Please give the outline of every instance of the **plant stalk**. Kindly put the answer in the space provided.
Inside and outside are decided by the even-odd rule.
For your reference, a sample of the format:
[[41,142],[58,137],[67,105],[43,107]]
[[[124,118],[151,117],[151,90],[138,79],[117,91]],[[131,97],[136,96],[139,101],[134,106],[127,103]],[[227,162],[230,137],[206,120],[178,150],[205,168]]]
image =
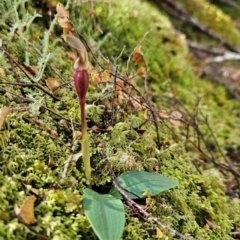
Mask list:
[[87,130],[86,118],[85,107],[85,98],[79,98],[80,106],[81,110],[81,114],[82,138],[82,154],[85,171],[85,175],[88,183],[88,185],[91,189],[91,170],[90,157],[89,140]]

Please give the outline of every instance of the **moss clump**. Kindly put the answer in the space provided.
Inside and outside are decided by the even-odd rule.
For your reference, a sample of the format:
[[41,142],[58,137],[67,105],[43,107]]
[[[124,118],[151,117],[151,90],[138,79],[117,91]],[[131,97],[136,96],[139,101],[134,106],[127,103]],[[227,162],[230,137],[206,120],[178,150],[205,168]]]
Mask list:
[[232,20],[230,15],[225,14],[221,9],[210,3],[204,0],[196,0],[190,1],[192,0],[186,1],[181,1],[181,4],[188,10],[191,15],[195,17],[198,21],[210,29],[218,35],[229,42],[237,47],[240,47],[239,41],[236,40],[240,37],[240,36],[239,32],[235,25],[234,21]]
[[[38,83],[49,93],[44,80],[50,76],[58,78],[62,86],[54,93],[60,100],[54,98],[34,85],[24,87],[24,95],[19,86],[7,84],[5,89],[1,89],[0,107],[12,105],[13,110],[7,117],[1,130],[0,153],[0,180],[1,184],[0,199],[0,237],[4,239],[35,239],[40,234],[53,239],[97,239],[82,210],[82,193],[86,183],[82,167],[81,158],[70,166],[63,185],[56,186],[73,142],[79,128],[79,109],[76,94],[72,88],[72,64],[66,55],[66,51],[70,51],[61,41],[57,27],[53,26],[49,39],[44,39],[42,30],[35,35],[43,37],[31,39],[31,29],[38,30],[38,24],[30,25],[26,35],[17,35],[14,44],[6,33],[12,31],[4,23],[1,32],[9,52],[20,65],[28,58],[29,65],[38,64],[47,58],[32,49],[32,44],[39,50],[46,46],[47,52],[55,54],[49,61]],[[145,170],[169,176],[179,181],[178,187],[153,198],[149,197],[145,203],[153,214],[166,224],[183,233],[199,239],[232,239],[229,232],[240,229],[239,214],[239,204],[225,197],[224,177],[209,163],[204,163],[204,156],[189,143],[189,138],[196,142],[196,137],[192,131],[187,139],[183,128],[170,125],[168,121],[157,119],[161,143],[158,149],[156,126],[144,110],[139,111],[127,105],[112,106],[115,78],[111,77],[109,82],[90,86],[87,103],[89,132],[91,144],[91,159],[93,167],[93,184],[100,193],[107,192],[110,182],[108,170],[97,148],[99,143],[105,142],[105,151],[117,175],[130,169]],[[209,115],[209,120],[221,146],[225,146],[229,138],[237,146],[240,140],[234,128],[240,123],[237,118],[239,103],[229,99],[225,89],[206,81],[200,80],[191,72],[191,64],[187,58],[188,50],[183,36],[173,30],[169,20],[147,2],[122,0],[107,4],[94,2],[92,9],[90,3],[83,3],[79,6],[76,0],[69,5],[71,20],[88,41],[99,62],[106,67],[110,64],[100,57],[102,53],[115,64],[119,64],[118,70],[124,74],[128,72],[134,74],[138,68],[131,62],[127,70],[127,62],[129,55],[141,40],[146,32],[151,30],[142,43],[142,49],[146,63],[149,69],[147,81],[148,97],[158,109],[170,112],[179,107],[174,99],[181,103],[190,111],[194,109],[196,96],[208,93],[199,106]],[[140,219],[126,206],[126,215],[127,221],[122,239],[156,239],[156,226],[152,223]],[[14,204],[20,205],[28,195],[32,195],[32,188],[37,188],[40,192],[35,208],[36,224],[28,227],[23,224],[13,215]],[[1,63],[9,74],[3,78],[10,83],[15,83],[12,67],[3,55]],[[145,97],[144,79],[136,76],[136,87]],[[205,125],[200,125],[210,145],[215,145]],[[165,230],[163,239],[178,239]],[[18,69],[22,81],[31,83],[24,73]],[[218,227],[211,230],[206,220],[216,223]],[[20,24],[23,19],[25,8],[18,8],[22,11],[18,17]],[[57,166],[53,169],[49,164],[49,158],[53,159]],[[37,19],[41,30],[46,21]],[[82,147],[78,143],[74,153],[79,153]],[[2,13],[11,11],[0,4]],[[124,45],[125,49],[119,59],[115,62]],[[97,63],[92,59],[93,67],[99,70]],[[32,4],[28,2],[28,10],[32,12]],[[219,154],[216,149],[212,149],[215,155]],[[224,128],[219,128],[217,124],[223,124]],[[13,50],[17,46],[17,55]],[[224,161],[220,155],[218,161]],[[193,165],[193,160],[197,161],[197,165]],[[233,118],[228,118],[230,111]],[[22,57],[23,51],[27,53]]]

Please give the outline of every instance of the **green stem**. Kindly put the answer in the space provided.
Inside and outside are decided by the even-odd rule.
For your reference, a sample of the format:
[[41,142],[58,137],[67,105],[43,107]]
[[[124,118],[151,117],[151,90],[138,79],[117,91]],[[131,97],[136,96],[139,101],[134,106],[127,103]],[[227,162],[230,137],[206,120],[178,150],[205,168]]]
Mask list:
[[81,110],[81,117],[82,135],[82,156],[85,170],[85,174],[88,184],[88,185],[91,189],[91,171],[90,156],[89,141],[88,137],[86,121],[85,106],[85,99],[79,99]]

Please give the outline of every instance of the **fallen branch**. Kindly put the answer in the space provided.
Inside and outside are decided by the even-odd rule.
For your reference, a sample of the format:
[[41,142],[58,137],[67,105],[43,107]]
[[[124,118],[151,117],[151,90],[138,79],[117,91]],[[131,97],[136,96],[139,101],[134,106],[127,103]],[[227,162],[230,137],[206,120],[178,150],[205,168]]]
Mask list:
[[187,44],[189,47],[190,48],[198,51],[205,52],[209,54],[218,55],[224,55],[226,52],[227,51],[219,48],[215,48],[201,44],[199,44],[199,43],[187,40]]
[[240,51],[230,43],[225,40],[212,31],[202,24],[196,19],[194,18],[187,12],[178,5],[177,5],[175,1],[171,0],[152,0],[152,2],[154,2],[156,4],[169,14],[176,18],[186,22],[193,26],[205,34],[221,43],[224,46],[229,50],[235,52],[240,53]]
[[229,60],[240,60],[240,55],[239,53],[231,52],[228,51],[223,54],[224,55],[213,57],[215,58],[210,58],[206,60],[207,63],[214,62],[221,62]]

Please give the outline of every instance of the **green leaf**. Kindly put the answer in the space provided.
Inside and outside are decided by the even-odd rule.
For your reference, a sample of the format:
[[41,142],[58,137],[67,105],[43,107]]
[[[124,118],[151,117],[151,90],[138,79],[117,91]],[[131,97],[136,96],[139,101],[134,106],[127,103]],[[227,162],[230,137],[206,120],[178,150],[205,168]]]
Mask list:
[[[141,171],[143,172],[131,171],[130,172],[126,172],[117,178],[118,182],[123,188],[128,190],[129,191],[134,193],[143,198],[145,196],[141,195],[146,191],[150,191],[152,196],[176,186],[178,183],[177,181],[157,174]],[[114,187],[110,190],[109,194],[113,196],[118,199],[122,198],[120,194],[117,189]],[[125,193],[132,199],[136,199],[137,197],[130,193],[126,192]]]
[[83,196],[83,206],[85,214],[91,225],[95,233],[100,240],[120,240],[124,227],[125,219],[125,214],[123,204],[120,200],[115,198],[111,195],[107,194],[105,195],[101,195],[97,193],[90,189],[85,189]]

